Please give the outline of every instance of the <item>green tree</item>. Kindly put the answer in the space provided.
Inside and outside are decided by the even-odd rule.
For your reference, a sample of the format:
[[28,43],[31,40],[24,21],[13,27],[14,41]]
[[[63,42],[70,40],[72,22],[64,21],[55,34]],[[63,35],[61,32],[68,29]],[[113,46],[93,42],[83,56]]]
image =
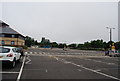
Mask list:
[[68,45],[69,48],[73,48],[73,49],[77,48],[77,44],[72,44]]
[[91,47],[91,43],[87,42],[85,42],[84,45],[85,48],[90,48]]
[[67,46],[68,45],[64,44],[60,43],[62,44],[58,44],[58,48],[62,48],[67,47]]
[[55,42],[53,42],[49,44],[54,48],[57,48],[58,46],[59,45]]
[[35,44],[34,41],[34,39],[28,36],[26,36],[25,39],[25,45],[29,47],[30,47]]
[[84,44],[78,44],[77,48],[84,48]]
[[38,45],[39,44],[36,39],[34,42],[35,45]]
[[106,51],[108,48],[108,44],[105,42],[103,42],[103,47]]
[[93,40],[95,41],[91,41],[91,47],[96,48],[103,48],[104,44],[103,46],[103,40]]
[[116,50],[120,50],[120,41],[118,42],[115,43]]

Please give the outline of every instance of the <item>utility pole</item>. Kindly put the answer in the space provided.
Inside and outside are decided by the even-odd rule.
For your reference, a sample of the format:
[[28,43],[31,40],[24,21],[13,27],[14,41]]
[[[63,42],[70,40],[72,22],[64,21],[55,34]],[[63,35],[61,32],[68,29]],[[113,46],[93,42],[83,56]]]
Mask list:
[[110,41],[112,41],[112,29],[110,27]]
[[110,30],[110,40],[111,44],[110,44],[112,47],[112,29],[116,29],[115,28],[105,27]]

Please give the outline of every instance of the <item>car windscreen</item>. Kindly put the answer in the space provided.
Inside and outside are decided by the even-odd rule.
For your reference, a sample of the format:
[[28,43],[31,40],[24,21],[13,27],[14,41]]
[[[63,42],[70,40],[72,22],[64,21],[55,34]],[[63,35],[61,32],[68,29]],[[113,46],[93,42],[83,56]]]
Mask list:
[[7,53],[11,51],[9,50],[11,49],[7,48],[0,47],[0,53]]

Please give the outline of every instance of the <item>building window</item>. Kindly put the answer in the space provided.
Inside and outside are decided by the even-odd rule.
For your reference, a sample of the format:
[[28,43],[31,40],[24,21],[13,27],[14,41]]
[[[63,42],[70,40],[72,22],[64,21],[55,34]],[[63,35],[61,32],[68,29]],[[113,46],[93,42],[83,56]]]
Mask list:
[[0,37],[4,37],[4,34],[0,34]]
[[5,37],[11,37],[11,35],[9,34],[5,34],[4,38]]
[[1,44],[4,45],[5,43],[5,41],[1,41]]
[[13,41],[11,41],[11,45],[14,45],[16,43]]
[[15,35],[12,35],[12,38],[15,38]]

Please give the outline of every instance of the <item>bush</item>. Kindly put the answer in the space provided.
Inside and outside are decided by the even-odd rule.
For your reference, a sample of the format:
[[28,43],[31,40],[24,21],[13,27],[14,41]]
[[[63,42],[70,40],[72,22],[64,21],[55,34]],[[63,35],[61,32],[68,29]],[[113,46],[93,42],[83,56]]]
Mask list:
[[26,46],[22,46],[22,48],[27,50],[29,48]]

